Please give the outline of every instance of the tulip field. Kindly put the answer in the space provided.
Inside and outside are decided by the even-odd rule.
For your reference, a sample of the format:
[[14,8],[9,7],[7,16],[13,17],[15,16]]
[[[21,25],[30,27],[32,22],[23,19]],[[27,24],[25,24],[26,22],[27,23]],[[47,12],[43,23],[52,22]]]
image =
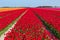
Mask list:
[[[19,9],[21,8],[17,8],[13,10],[10,9],[9,11],[5,9],[7,11],[1,11],[0,14],[0,40],[60,40],[60,8],[23,8]],[[10,30],[10,28],[11,28],[11,29]]]

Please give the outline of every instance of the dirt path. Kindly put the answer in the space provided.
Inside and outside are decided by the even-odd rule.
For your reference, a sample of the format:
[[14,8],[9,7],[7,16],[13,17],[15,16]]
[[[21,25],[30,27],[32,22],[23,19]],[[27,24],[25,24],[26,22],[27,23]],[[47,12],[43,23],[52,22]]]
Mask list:
[[12,29],[15,25],[20,18],[21,20],[22,15],[23,17],[25,13],[26,15],[26,12],[29,10],[27,9],[26,11],[21,14],[21,17],[20,15],[16,22],[12,25],[13,26],[6,31],[6,32],[1,35],[0,40],[4,40],[4,37],[7,35],[3,35],[10,31],[10,29]]

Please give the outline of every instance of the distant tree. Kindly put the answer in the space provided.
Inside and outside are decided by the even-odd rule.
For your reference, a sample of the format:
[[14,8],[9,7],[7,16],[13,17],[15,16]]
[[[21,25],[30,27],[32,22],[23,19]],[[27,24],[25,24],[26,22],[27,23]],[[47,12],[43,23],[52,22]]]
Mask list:
[[4,8],[11,8],[9,7],[1,7]]
[[51,6],[39,6],[36,8],[54,8]]

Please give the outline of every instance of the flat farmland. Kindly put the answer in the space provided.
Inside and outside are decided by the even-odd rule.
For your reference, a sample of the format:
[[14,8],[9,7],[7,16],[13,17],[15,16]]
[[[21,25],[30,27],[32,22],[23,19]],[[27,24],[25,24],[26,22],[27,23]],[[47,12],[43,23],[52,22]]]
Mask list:
[[60,8],[1,8],[0,15],[1,19],[0,17],[0,39],[5,40],[60,40],[60,26],[59,28],[60,24],[59,26],[60,22]]

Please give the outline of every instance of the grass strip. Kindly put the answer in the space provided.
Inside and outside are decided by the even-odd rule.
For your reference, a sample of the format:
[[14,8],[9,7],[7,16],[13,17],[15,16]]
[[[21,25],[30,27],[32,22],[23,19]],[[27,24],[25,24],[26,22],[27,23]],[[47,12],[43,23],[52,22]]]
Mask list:
[[15,24],[14,23],[18,20],[16,19],[11,23],[7,26],[7,27],[0,31],[0,36],[4,33],[11,27],[13,27],[11,26]]
[[7,27],[0,31],[0,36],[4,33],[11,27],[13,26],[11,25],[15,25],[13,24],[16,23],[20,18],[21,20],[22,15],[23,17],[24,15],[28,10],[25,10],[20,16],[13,21],[11,22],[13,23],[10,23]]
[[53,26],[48,23],[39,15],[35,12],[33,11],[35,13],[35,17],[36,15],[38,19],[41,20],[41,21],[47,30],[49,30],[49,32],[53,34],[53,35],[59,39],[60,39],[60,34],[57,30],[53,28]]

